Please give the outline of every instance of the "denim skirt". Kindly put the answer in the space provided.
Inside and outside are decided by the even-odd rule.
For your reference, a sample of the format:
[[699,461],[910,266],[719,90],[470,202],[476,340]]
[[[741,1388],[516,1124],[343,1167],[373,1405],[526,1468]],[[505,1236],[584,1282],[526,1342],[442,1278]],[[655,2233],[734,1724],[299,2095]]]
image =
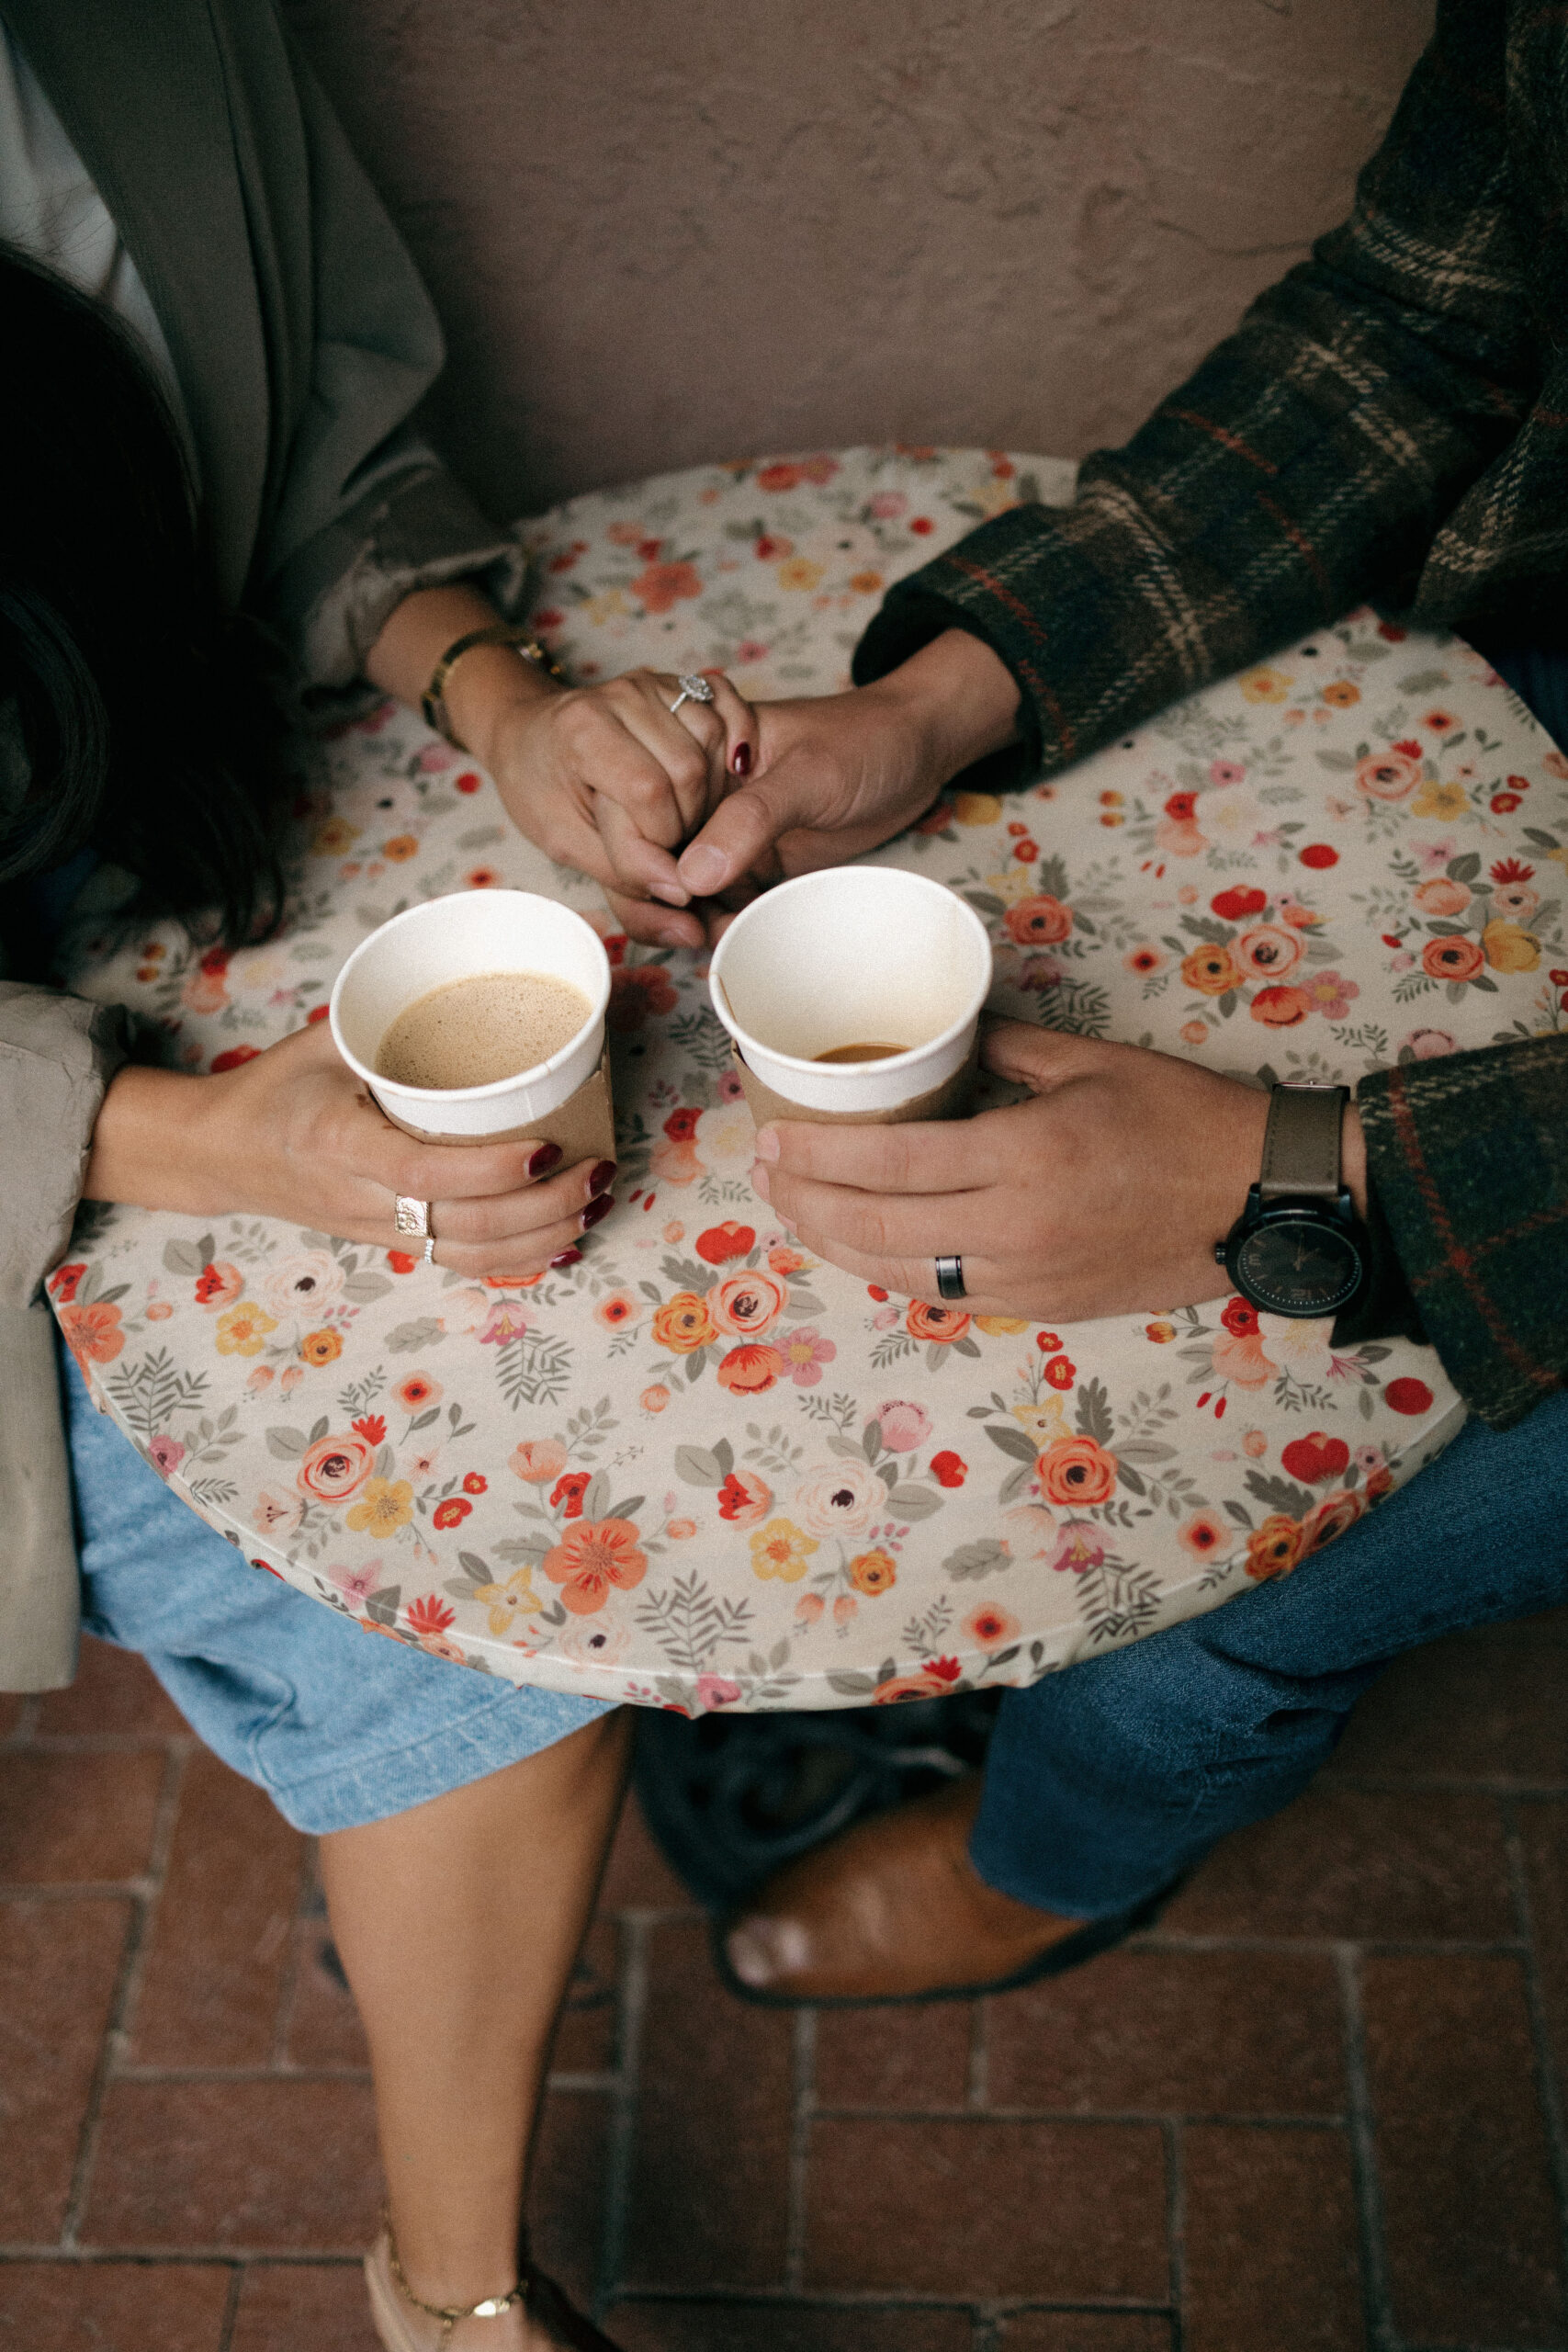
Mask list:
[[66,1409],[86,1630],[143,1657],[195,1732],[224,1762],[267,1792],[286,1818],[303,1833],[321,1834],[396,1815],[542,1749],[605,1711],[599,1702],[504,1683],[390,1639],[378,1637],[251,1564],[168,1489],[113,1421],[96,1413],[73,1359],[62,1348],[62,1388]]

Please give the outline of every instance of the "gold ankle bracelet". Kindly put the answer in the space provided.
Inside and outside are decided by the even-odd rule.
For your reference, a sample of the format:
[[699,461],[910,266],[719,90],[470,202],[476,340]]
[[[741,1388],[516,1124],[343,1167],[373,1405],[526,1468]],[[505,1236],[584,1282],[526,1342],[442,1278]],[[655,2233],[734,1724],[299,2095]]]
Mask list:
[[499,2316],[526,2301],[529,2283],[526,2269],[505,2296],[488,2298],[468,2307],[440,2307],[428,2302],[414,2293],[402,2268],[389,2206],[383,2204],[382,2216],[388,2240],[389,2267],[400,2292],[411,2304],[443,2323],[437,2350],[447,2346],[456,2324],[463,2319]]

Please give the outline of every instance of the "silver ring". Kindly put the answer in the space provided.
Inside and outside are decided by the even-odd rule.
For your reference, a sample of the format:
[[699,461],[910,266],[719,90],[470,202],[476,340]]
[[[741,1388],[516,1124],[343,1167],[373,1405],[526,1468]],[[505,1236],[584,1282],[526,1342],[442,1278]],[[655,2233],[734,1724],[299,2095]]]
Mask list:
[[434,1254],[435,1244],[434,1236],[426,1237],[423,1256],[423,1261],[426,1265],[434,1263]]
[[680,691],[676,699],[669,707],[672,716],[677,712],[682,703],[688,699],[699,704],[711,705],[715,699],[714,688],[710,681],[698,673],[684,673],[678,676],[677,682]]
[[961,1257],[955,1256],[940,1256],[935,1259],[936,1280],[939,1295],[945,1301],[959,1301],[966,1296]]
[[430,1203],[417,1197],[395,1195],[394,1207],[395,1227],[398,1234],[428,1239],[431,1232],[429,1218]]

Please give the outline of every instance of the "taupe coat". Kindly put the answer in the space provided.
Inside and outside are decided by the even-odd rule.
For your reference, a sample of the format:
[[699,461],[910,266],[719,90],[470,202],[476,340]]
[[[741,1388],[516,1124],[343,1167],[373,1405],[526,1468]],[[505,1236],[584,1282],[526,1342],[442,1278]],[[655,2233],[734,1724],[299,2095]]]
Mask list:
[[[305,689],[350,686],[389,612],[411,589],[511,562],[514,553],[404,422],[443,365],[440,328],[414,269],[309,70],[265,0],[0,0],[0,10],[104,197],[152,298],[174,359],[193,436],[204,527],[222,596],[265,616],[288,643]],[[8,978],[0,937],[0,1690],[57,1688],[73,1675],[79,1609],[70,1488],[49,1313],[39,1285],[69,1239],[97,1107],[127,1050],[115,1012]]]

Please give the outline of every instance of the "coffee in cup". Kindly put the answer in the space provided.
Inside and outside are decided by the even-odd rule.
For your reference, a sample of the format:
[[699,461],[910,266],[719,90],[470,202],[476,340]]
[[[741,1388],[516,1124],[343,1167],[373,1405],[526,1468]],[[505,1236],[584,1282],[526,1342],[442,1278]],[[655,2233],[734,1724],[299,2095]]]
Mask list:
[[615,1157],[614,1125],[604,1040],[611,977],[607,955],[595,931],[570,909],[529,892],[475,890],[450,894],[410,908],[373,932],[345,962],[333,990],[329,1015],[337,1048],[394,1124],[423,1139],[467,1144],[535,1137],[555,1141],[570,1158]]
[[954,1114],[976,1069],[979,1014],[992,981],[990,936],[974,909],[946,887],[897,867],[852,865],[797,877],[761,894],[734,920],[715,951],[709,975],[714,1004],[732,1040],[739,1074],[760,1125],[770,1118],[888,1123]]

